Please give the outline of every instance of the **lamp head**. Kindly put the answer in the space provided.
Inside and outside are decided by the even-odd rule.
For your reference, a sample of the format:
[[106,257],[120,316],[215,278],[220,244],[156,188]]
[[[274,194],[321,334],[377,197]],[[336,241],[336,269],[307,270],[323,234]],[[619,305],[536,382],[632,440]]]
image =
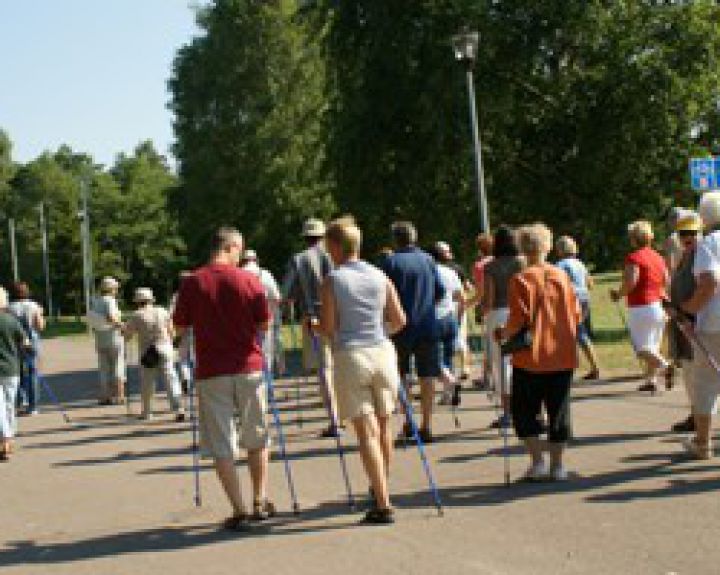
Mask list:
[[480,37],[479,32],[462,31],[461,33],[457,34],[452,37],[452,44],[454,53],[457,60],[461,62],[465,62],[471,64],[475,62],[477,58]]

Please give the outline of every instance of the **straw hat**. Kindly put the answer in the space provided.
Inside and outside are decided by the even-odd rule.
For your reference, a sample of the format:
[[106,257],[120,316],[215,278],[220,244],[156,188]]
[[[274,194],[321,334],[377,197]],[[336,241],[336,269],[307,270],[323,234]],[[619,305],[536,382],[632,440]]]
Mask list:
[[118,289],[120,285],[119,281],[112,277],[108,276],[101,279],[100,287],[101,291],[110,291]]
[[680,232],[693,232],[700,233],[703,228],[703,223],[699,215],[693,212],[689,212],[678,219],[675,225],[675,231]]
[[154,302],[154,296],[153,292],[150,288],[144,287],[140,287],[135,290],[134,297],[134,303],[149,303]]
[[322,221],[317,219],[312,218],[307,220],[306,220],[303,226],[302,236],[307,238],[311,238],[324,237],[326,230],[325,225]]

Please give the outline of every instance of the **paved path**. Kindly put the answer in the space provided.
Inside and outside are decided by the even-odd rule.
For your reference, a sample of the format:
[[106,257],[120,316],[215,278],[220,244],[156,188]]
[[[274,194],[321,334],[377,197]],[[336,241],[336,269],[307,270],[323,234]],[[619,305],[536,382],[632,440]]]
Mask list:
[[[316,574],[545,574],[596,573],[707,574],[720,572],[720,470],[717,462],[690,462],[680,456],[679,438],[667,432],[669,424],[685,415],[685,395],[679,389],[652,399],[634,392],[636,383],[624,381],[576,389],[574,407],[576,440],[567,462],[580,475],[568,484],[502,486],[502,444],[496,433],[487,429],[494,413],[484,394],[467,392],[461,414],[462,429],[455,429],[448,413],[439,414],[437,431],[441,438],[429,451],[447,509],[444,519],[436,517],[415,449],[398,450],[392,486],[399,520],[395,527],[357,527],[360,515],[348,513],[334,443],[315,438],[324,421],[313,386],[302,387],[304,425],[300,429],[294,420],[295,386],[283,381],[279,392],[303,514],[298,520],[286,512],[270,527],[254,536],[233,536],[218,531],[217,523],[228,511],[212,472],[206,466],[202,474],[203,508],[193,508],[189,425],[174,425],[168,413],[148,425],[128,420],[124,407],[96,408],[89,400],[94,381],[92,348],[84,338],[49,341],[46,346],[48,380],[61,398],[69,400],[74,425],[66,425],[50,405],[41,416],[22,419],[18,454],[11,463],[0,466],[0,574],[216,574],[225,573]],[[271,465],[271,491],[282,511],[290,508],[281,463]],[[347,439],[353,487],[360,494],[366,490],[352,438]],[[516,479],[527,464],[517,448],[512,448],[511,468]]]

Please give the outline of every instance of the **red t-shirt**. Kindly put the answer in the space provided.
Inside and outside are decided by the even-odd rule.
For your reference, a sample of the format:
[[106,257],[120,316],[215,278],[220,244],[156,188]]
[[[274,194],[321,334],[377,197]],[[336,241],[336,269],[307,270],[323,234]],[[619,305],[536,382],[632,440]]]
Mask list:
[[477,260],[474,264],[472,269],[473,279],[476,287],[479,287],[483,284],[485,268],[494,258],[491,256],[486,256],[481,259]]
[[196,376],[198,380],[227,375],[234,375],[261,371],[263,367],[263,358],[258,339],[258,325],[271,319],[263,286],[255,275],[231,265],[219,264],[210,264],[200,268],[182,282],[173,316],[174,323],[181,327],[193,327],[196,357]]
[[660,301],[665,295],[665,284],[667,269],[664,259],[650,247],[644,247],[628,255],[625,261],[625,265],[635,265],[639,270],[639,278],[637,284],[627,297],[628,306],[634,307],[648,305]]

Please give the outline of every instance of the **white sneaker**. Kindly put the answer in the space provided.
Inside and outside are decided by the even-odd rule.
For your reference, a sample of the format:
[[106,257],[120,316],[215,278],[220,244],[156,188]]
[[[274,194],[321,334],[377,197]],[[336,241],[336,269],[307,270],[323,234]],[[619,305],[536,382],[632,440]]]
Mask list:
[[567,481],[569,478],[569,474],[567,470],[564,466],[561,466],[556,468],[552,469],[550,475],[553,481]]
[[531,465],[526,472],[523,477],[524,481],[536,482],[541,481],[548,479],[548,470],[547,466],[544,461],[540,462],[540,463]]

